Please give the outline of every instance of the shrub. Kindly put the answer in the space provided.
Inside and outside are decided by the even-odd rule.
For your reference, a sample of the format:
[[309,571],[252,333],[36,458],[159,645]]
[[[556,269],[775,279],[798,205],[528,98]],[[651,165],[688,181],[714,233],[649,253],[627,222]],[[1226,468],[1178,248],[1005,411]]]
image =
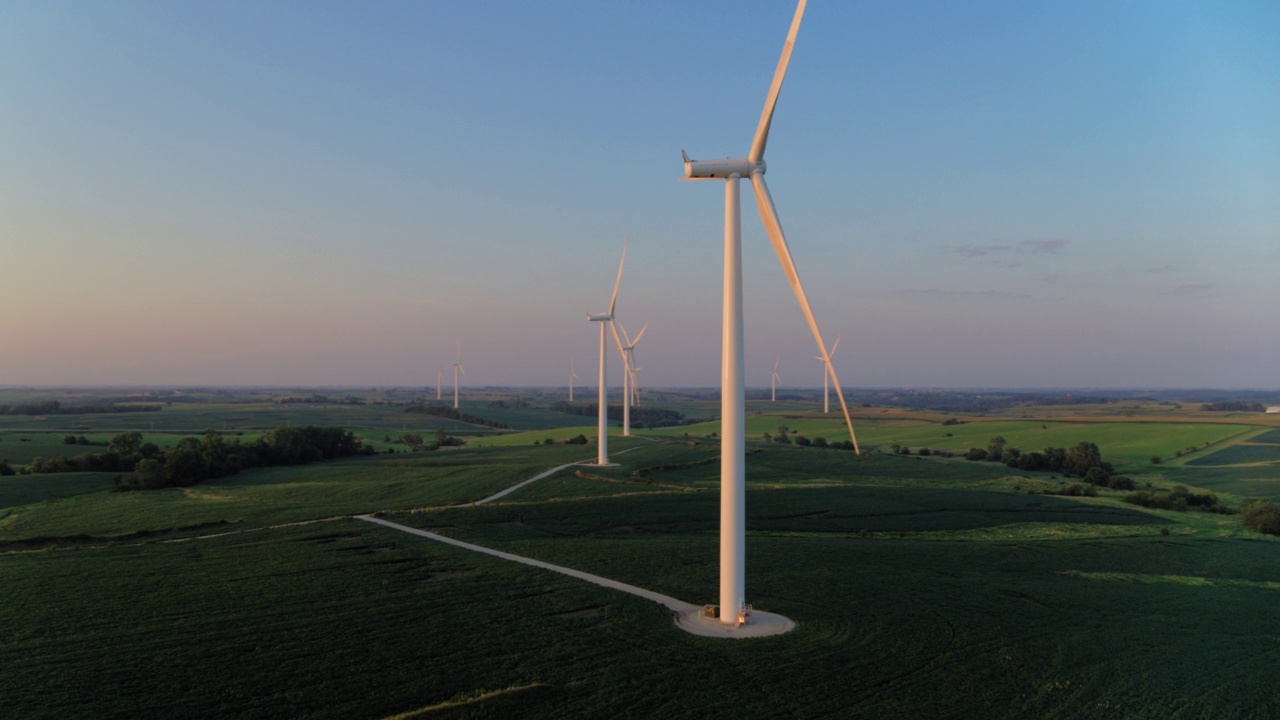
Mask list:
[[1253,529],[1266,534],[1280,535],[1280,505],[1267,501],[1252,503],[1249,509],[1245,511],[1243,519],[1245,525]]
[[1132,479],[1126,476],[1117,475],[1112,477],[1107,483],[1108,488],[1115,490],[1136,490],[1136,485]]

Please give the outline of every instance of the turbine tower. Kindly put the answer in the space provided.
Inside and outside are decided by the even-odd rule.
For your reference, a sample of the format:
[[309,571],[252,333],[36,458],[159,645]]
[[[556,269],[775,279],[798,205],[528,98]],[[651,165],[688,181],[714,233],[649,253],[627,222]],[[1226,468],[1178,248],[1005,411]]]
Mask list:
[[823,390],[823,413],[829,413],[829,387],[828,382],[830,377],[828,359],[834,358],[840,341],[839,335],[831,348],[826,358],[819,356],[815,356],[814,359],[822,363],[824,381]]
[[[805,7],[805,0],[799,0],[748,155],[744,158],[703,161],[692,160],[682,151],[685,175],[689,179],[725,179],[724,289],[722,345],[721,474],[721,508],[719,604],[721,623],[734,625],[745,621],[747,609],[745,598],[745,421],[740,206],[739,179],[750,178],[763,224],[822,355],[827,356],[826,347],[799,278],[776,211],[764,178],[766,168],[764,154],[773,115]],[[842,395],[841,403],[853,442],[858,446]]]
[[574,369],[573,361],[572,358],[570,362],[569,379],[569,402],[573,401],[574,380],[578,377]]
[[606,352],[606,325],[611,326],[613,321],[617,295],[625,259],[627,242],[624,237],[624,245],[616,279],[612,294],[608,312],[600,314],[587,314],[589,322],[600,322],[598,406],[598,450],[597,465],[608,465],[607,432],[607,393]]
[[780,379],[780,376],[778,372],[778,368],[780,364],[780,356],[778,356],[775,362],[774,368],[770,371],[771,381],[771,402],[776,402],[776,387],[777,383]]
[[438,367],[437,378],[437,400],[441,400],[441,385],[442,381],[443,371],[442,367]]
[[[641,337],[647,329],[647,322],[633,341],[628,337],[620,322],[615,321],[612,325],[614,339],[623,361],[624,379],[623,393],[624,397],[623,414],[623,436],[630,437],[630,420],[629,416],[635,390],[634,357],[633,352]],[[618,336],[621,329],[622,338]],[[627,339],[625,344],[623,338]]]
[[454,391],[453,408],[457,409],[459,405],[458,401],[459,389],[459,375],[466,373],[460,361],[460,344],[459,344],[455,363],[453,364],[454,386]]

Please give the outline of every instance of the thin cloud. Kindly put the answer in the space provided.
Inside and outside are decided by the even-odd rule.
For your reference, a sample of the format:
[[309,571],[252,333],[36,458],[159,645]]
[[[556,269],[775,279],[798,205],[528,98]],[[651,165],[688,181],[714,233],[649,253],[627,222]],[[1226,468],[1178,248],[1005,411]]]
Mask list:
[[908,289],[897,291],[901,294],[936,296],[943,297],[960,297],[1025,300],[1031,298],[1029,294],[992,290],[975,291],[965,290],[950,290],[938,288],[926,288],[924,289]]
[[996,243],[981,245],[972,244],[947,246],[946,251],[950,254],[958,255],[978,263],[1013,269],[1024,265],[1021,259],[1034,255],[1055,255],[1071,241],[1063,239],[1053,239],[1051,240],[1032,240],[1020,241],[1013,245]]
[[1053,239],[1051,240],[1042,240],[1020,241],[1017,245],[1018,249],[1035,254],[1056,254],[1059,250],[1067,245],[1070,241],[1063,239]]
[[975,258],[1006,252],[1012,249],[1009,245],[992,244],[990,245],[969,245],[953,246],[949,247],[949,252],[962,255],[966,257]]
[[1177,285],[1162,293],[1163,295],[1182,296],[1188,296],[1202,294],[1212,289],[1213,285],[1209,283],[1193,283],[1187,284]]

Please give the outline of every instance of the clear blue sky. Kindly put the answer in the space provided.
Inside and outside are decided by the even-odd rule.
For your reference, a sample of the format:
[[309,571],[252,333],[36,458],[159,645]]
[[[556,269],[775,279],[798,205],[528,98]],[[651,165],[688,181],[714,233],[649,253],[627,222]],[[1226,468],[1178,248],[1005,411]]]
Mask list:
[[[745,155],[794,7],[788,0],[695,2],[17,2],[0,5],[0,384],[253,384],[432,385],[461,342],[467,384],[564,384],[571,357],[584,385],[593,383],[597,334],[584,315],[605,309],[624,234],[632,238],[617,314],[631,332],[652,323],[636,354],[647,386],[718,384],[723,193],[719,183],[679,183],[681,147],[697,159]],[[843,337],[835,362],[845,386],[1048,387],[1280,387],[1280,2],[858,2],[810,0],[770,137],[768,179],[802,277],[827,338]],[[743,187],[748,384],[764,386],[777,355],[784,385],[820,385],[814,346]]]

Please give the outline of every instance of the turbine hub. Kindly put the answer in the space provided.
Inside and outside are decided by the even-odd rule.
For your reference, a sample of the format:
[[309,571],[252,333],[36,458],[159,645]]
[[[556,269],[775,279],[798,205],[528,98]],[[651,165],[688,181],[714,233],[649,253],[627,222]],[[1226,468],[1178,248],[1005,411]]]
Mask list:
[[765,164],[763,159],[757,163],[752,163],[748,158],[728,158],[720,160],[703,161],[688,159],[687,155],[684,164],[686,177],[692,179],[728,178],[735,175],[741,178],[749,177],[753,173],[765,173]]

